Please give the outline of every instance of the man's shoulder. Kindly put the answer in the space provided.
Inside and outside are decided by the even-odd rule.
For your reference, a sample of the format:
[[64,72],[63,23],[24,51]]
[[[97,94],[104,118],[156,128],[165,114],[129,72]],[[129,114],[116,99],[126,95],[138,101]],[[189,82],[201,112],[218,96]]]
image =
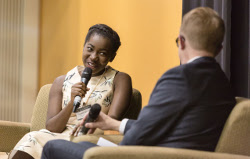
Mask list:
[[164,75],[165,74],[178,73],[182,68],[183,70],[183,65],[180,65],[175,67],[168,69],[170,70],[165,71]]
[[178,73],[189,72],[191,69],[191,71],[197,69],[203,69],[205,70],[206,68],[215,67],[219,66],[215,59],[211,57],[201,57],[197,59],[189,63],[188,63],[174,67],[165,72],[165,74],[172,73]]
[[181,65],[171,68],[163,73],[162,77],[171,76],[177,76],[183,74],[185,71],[186,67],[188,67],[186,64],[185,65]]
[[198,59],[197,59],[192,62],[177,66],[172,68],[168,70],[161,76],[160,81],[168,79],[182,80],[185,81],[193,80],[195,78],[204,78],[205,76],[209,76],[212,74],[218,74],[218,72],[221,72],[221,75],[223,72],[219,65],[215,60],[214,58],[206,57],[202,57]]
[[[163,85],[169,84],[173,86],[179,83],[181,81],[185,81],[186,79],[185,71],[184,71],[185,69],[183,65],[179,65],[181,66],[177,66],[168,70],[162,74],[162,75],[159,79],[156,85],[156,87],[160,86],[161,87]],[[177,82],[178,80],[179,82]]]

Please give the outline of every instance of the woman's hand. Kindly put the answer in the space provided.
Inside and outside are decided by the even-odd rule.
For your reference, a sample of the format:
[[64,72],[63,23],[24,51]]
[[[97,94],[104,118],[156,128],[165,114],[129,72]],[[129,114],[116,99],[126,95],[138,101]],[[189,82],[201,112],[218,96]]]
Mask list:
[[77,135],[78,137],[79,133],[81,130],[83,126],[84,122],[87,118],[89,113],[88,113],[83,117],[82,121],[77,124],[74,128],[71,133],[71,135],[76,137]]
[[86,92],[89,91],[89,88],[86,87],[85,83],[81,82],[77,82],[79,83],[74,83],[76,84],[72,85],[71,92],[71,100],[73,101],[76,96],[80,96],[81,98],[85,97]]
[[78,134],[82,127],[79,122],[74,128],[70,134],[72,136],[76,136],[74,137],[78,136]]

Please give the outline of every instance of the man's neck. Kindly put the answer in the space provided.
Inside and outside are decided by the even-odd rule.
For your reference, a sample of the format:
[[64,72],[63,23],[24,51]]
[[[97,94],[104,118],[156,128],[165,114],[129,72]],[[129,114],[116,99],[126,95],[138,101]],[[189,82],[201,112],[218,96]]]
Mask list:
[[214,54],[210,53],[211,52],[196,50],[191,50],[193,51],[186,52],[186,56],[187,55],[185,59],[183,60],[182,64],[188,63],[191,62],[200,57],[213,57],[214,59]]
[[194,57],[188,60],[187,63],[193,62],[195,60],[202,57],[203,56],[198,56]]

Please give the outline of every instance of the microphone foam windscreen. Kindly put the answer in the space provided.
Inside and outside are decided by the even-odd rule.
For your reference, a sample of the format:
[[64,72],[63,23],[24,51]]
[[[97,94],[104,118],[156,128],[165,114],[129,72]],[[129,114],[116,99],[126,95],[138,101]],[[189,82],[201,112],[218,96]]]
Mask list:
[[90,110],[89,113],[90,118],[95,119],[97,118],[101,110],[101,106],[99,104],[96,104],[92,105]]
[[86,78],[88,81],[91,77],[92,73],[92,69],[88,67],[86,67],[82,73],[81,79],[82,78]]

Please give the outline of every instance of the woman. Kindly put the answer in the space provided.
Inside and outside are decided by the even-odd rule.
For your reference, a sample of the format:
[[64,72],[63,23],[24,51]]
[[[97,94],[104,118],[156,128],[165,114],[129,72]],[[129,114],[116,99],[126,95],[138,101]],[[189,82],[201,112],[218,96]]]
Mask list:
[[[71,70],[65,75],[60,76],[56,78],[52,85],[49,96],[48,109],[46,124],[46,129],[26,134],[18,143],[15,147],[10,156],[10,158],[20,157],[25,158],[40,158],[43,146],[48,141],[54,139],[64,139],[69,140],[70,134],[73,129],[88,111],[93,104],[96,103],[100,104],[103,112],[116,119],[121,120],[129,105],[132,92],[132,85],[130,76],[125,73],[117,71],[106,64],[113,61],[116,55],[117,50],[121,44],[118,34],[108,26],[103,24],[98,24],[91,27],[90,28],[86,37],[85,40],[82,56],[83,66],[77,66]],[[81,82],[81,74],[85,67],[88,67],[92,69],[92,76],[87,86]],[[74,98],[79,95],[82,98],[80,107],[77,109],[77,113],[72,113]]]

